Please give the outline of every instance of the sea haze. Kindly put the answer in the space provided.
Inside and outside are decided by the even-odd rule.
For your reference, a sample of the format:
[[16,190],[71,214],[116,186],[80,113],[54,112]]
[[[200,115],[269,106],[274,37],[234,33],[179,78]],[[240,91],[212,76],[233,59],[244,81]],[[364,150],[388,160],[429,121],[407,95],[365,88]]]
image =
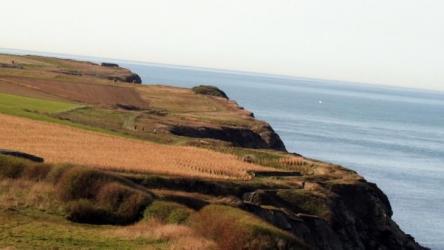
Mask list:
[[368,180],[376,183],[388,196],[394,211],[394,218],[404,231],[414,236],[420,243],[433,249],[444,249],[444,148],[444,92],[437,92],[345,83],[331,81],[277,77],[255,74],[205,70],[150,64],[122,64],[141,75],[143,82],[168,84],[176,86],[191,87],[200,84],[209,84],[218,86],[241,105],[254,112],[257,118],[268,121],[282,138],[289,151],[297,152],[306,156],[341,164],[358,172]]

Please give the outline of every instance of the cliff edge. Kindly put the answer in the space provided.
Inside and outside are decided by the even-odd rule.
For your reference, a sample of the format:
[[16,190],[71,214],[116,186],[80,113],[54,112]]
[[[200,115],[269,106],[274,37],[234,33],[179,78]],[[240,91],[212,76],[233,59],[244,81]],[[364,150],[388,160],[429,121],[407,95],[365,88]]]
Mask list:
[[[184,242],[205,249],[317,249],[321,250],[424,249],[409,235],[403,232],[392,218],[393,213],[388,198],[375,184],[368,182],[355,172],[338,165],[310,159],[295,153],[289,153],[279,136],[268,123],[255,119],[252,113],[242,108],[222,91],[212,86],[201,86],[195,90],[155,84],[143,85],[135,73],[111,63],[96,64],[87,62],[37,56],[0,55],[0,112],[3,118],[0,146],[0,186],[0,221],[5,232],[15,232],[0,238],[0,247],[16,246],[26,248],[31,245],[41,249],[83,247],[99,244],[104,248],[121,247],[129,250],[147,244],[154,247],[177,246],[184,246]],[[56,142],[66,135],[73,135],[66,140],[78,154],[63,158],[69,150],[63,150]],[[87,138],[94,137],[101,141],[114,142],[85,152]],[[18,136],[38,128],[42,129],[34,141]],[[69,227],[69,240],[60,240],[59,233]],[[121,161],[122,166],[111,168],[110,158]],[[83,137],[85,145],[81,148],[74,140]],[[58,138],[50,137],[59,130]],[[172,228],[180,233],[169,234]],[[104,225],[121,225],[113,228]],[[136,146],[140,151],[132,152]]]

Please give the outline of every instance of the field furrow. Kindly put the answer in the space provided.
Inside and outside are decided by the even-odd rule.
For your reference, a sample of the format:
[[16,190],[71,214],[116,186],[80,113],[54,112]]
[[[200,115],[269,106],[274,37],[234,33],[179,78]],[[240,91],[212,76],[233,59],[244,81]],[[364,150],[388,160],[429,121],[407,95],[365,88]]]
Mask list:
[[40,156],[50,163],[73,163],[107,169],[141,172],[147,172],[188,176],[237,179],[249,179],[248,171],[266,171],[271,169],[238,160],[235,156],[198,148],[181,146],[174,146],[157,144],[87,131],[70,127],[6,115],[0,114],[0,148],[22,151]]

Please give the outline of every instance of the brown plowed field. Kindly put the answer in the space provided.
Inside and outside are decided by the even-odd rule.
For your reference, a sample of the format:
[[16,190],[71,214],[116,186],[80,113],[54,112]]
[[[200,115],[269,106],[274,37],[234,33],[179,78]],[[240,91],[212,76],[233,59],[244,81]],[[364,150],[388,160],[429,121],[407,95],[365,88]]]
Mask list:
[[240,161],[235,156],[197,148],[190,147],[162,145],[86,131],[79,129],[0,114],[0,148],[22,151],[44,157],[46,162],[53,163],[72,163],[107,169],[159,173],[185,176],[202,177],[247,179],[250,177],[245,171],[267,171],[271,169]]
[[74,82],[57,81],[12,77],[4,77],[4,79],[0,79],[0,89],[3,89],[5,93],[18,94],[16,93],[35,97],[48,96],[52,96],[55,98],[90,104],[106,106],[113,106],[117,104],[123,104],[136,106],[140,108],[147,108],[149,105],[148,101],[142,99],[139,94],[134,88],[125,86],[119,86],[103,84],[93,84]]

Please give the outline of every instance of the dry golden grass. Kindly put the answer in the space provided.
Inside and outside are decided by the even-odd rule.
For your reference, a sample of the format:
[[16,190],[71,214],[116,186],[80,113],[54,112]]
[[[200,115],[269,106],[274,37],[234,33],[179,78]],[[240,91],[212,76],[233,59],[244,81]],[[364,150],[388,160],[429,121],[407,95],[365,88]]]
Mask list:
[[153,107],[167,110],[177,116],[187,119],[187,124],[193,123],[193,120],[197,122],[212,122],[216,124],[224,123],[222,124],[250,125],[254,123],[254,121],[250,116],[250,112],[239,108],[235,102],[219,98],[195,94],[194,92],[189,89],[159,85],[140,85],[134,86],[138,91],[143,99],[150,103]]
[[0,63],[11,64],[13,60],[16,64],[33,65],[46,66],[50,66],[50,64],[37,60],[33,59],[29,57],[18,56],[12,55],[0,54]]
[[238,160],[235,156],[193,147],[162,145],[92,132],[74,128],[5,115],[0,115],[0,148],[12,149],[22,151],[40,156],[50,163],[71,163],[107,169],[141,172],[147,172],[185,176],[239,179],[248,179],[251,177],[246,171],[261,171],[274,170]]
[[305,161],[303,157],[299,157],[293,156],[291,157],[286,157],[279,160],[279,162],[285,165],[292,166],[299,166],[304,165]]
[[42,182],[36,182],[22,179],[18,180],[10,179],[0,179],[0,210],[5,209],[17,209],[29,207],[34,207],[40,210],[48,210],[52,209],[56,206],[60,205],[54,197],[54,188],[51,184]]
[[164,224],[156,220],[148,220],[150,221],[140,223],[130,226],[123,227],[106,231],[105,234],[121,238],[136,240],[134,239],[144,238],[152,240],[167,240],[170,244],[169,249],[174,250],[193,250],[216,249],[216,245],[215,243],[200,236],[189,227],[183,225],[171,224]]

